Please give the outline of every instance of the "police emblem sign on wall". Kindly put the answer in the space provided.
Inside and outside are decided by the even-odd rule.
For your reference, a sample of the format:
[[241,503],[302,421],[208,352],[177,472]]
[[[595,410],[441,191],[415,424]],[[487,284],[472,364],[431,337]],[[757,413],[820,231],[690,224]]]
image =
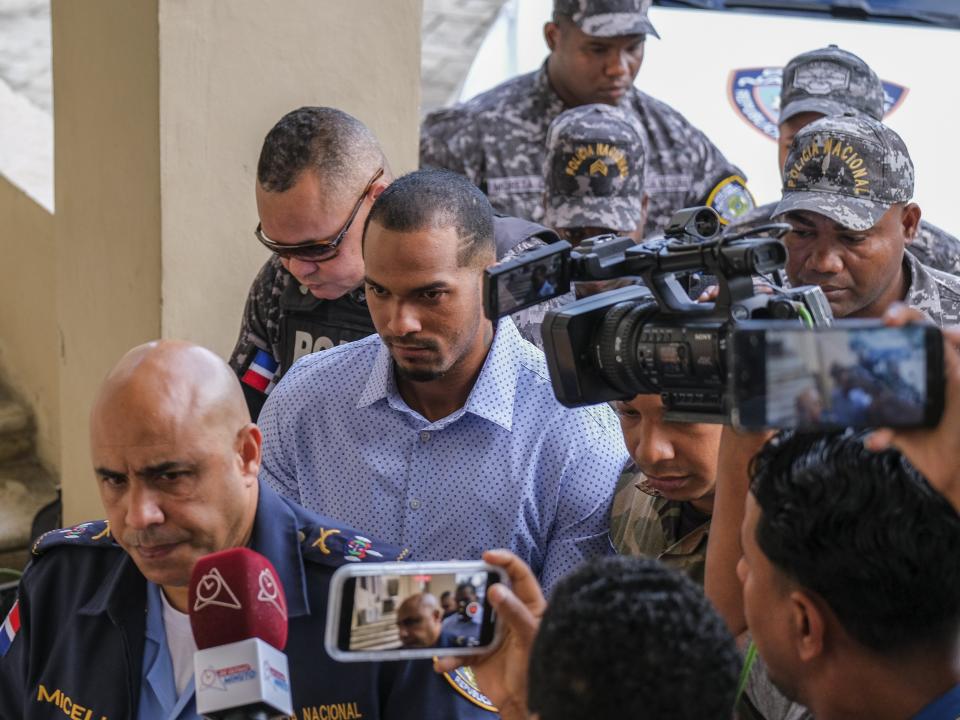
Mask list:
[[[749,125],[774,141],[778,139],[778,127],[782,73],[782,67],[764,67],[740,69],[731,71],[728,82],[728,96],[736,114]],[[888,116],[902,104],[909,91],[905,86],[882,80],[884,92],[884,118]]]

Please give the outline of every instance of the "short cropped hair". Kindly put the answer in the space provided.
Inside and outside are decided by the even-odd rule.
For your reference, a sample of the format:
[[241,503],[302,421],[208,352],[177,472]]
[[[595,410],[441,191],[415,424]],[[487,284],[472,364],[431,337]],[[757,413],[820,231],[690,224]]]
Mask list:
[[459,240],[458,263],[462,267],[479,260],[494,260],[496,255],[493,225],[493,210],[486,196],[474,185],[463,176],[445,170],[426,169],[412,172],[397,179],[381,193],[373,205],[364,225],[364,238],[371,221],[387,229],[398,232],[412,232],[433,228],[453,228]]
[[291,188],[306,169],[312,168],[322,180],[335,178],[338,182],[330,184],[332,190],[343,187],[345,192],[358,195],[377,168],[385,166],[384,156],[378,140],[362,122],[343,111],[327,107],[302,107],[286,114],[266,135],[258,162],[257,179],[262,188],[270,192],[284,192]]
[[960,626],[960,517],[946,499],[932,489],[915,468],[896,450],[873,453],[863,447],[863,434],[849,432],[824,435],[783,434],[770,442],[753,461],[751,491],[761,510],[755,537],[762,552],[781,572],[804,588],[816,593],[827,603],[847,632],[866,648],[884,654],[951,647]]
[[731,717],[742,662],[731,634],[700,588],[685,576],[651,559],[615,556],[583,565],[558,583],[544,615],[531,653],[528,693],[529,711],[538,713],[541,720],[593,720],[597,718],[670,718],[678,720]]

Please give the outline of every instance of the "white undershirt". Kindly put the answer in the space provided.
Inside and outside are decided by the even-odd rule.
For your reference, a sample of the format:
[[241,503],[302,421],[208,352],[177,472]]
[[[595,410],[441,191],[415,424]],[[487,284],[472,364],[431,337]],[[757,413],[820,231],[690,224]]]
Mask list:
[[169,602],[161,589],[160,593],[163,605],[163,621],[169,653],[172,663],[174,679],[178,699],[194,675],[194,655],[197,650],[188,614],[182,613],[175,609]]

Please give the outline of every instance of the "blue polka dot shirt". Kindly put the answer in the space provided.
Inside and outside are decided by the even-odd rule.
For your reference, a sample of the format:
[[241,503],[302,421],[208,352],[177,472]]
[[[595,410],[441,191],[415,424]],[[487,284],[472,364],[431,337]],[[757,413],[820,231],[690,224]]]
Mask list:
[[377,335],[301,358],[271,393],[259,419],[265,439],[260,478],[279,493],[308,508],[410,549],[412,560],[477,560],[486,548],[509,548],[529,564],[547,591],[564,574],[585,560],[613,553],[608,533],[608,518],[613,492],[627,456],[617,420],[607,405],[568,410],[554,397],[542,352],[522,338],[509,318],[500,321],[483,367],[463,409],[432,423],[406,405],[396,387],[391,356]]

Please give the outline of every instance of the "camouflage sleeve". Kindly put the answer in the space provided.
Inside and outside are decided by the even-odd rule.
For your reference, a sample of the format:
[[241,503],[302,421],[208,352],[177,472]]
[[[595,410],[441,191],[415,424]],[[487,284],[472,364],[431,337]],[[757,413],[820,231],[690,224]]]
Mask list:
[[[264,351],[272,357],[275,365],[279,363],[277,348],[279,344],[279,298],[282,288],[279,280],[283,271],[278,259],[274,255],[263,266],[254,280],[248,293],[243,314],[238,338],[228,362],[241,380],[259,350]],[[266,394],[242,382],[245,398],[253,420],[256,421],[266,398]]]
[[274,355],[273,348],[277,339],[272,337],[271,329],[276,327],[279,313],[278,262],[275,257],[271,257],[262,267],[252,283],[246,300],[238,338],[229,360],[230,366],[239,374],[249,362],[251,354],[255,354],[258,349]]
[[936,226],[922,220],[916,236],[907,248],[910,253],[919,259],[923,265],[954,275],[960,275],[960,240]]
[[445,169],[465,175],[469,177],[466,163],[467,127],[468,119],[465,113],[458,107],[439,110],[429,114],[422,123],[420,134],[420,168],[431,167]]

